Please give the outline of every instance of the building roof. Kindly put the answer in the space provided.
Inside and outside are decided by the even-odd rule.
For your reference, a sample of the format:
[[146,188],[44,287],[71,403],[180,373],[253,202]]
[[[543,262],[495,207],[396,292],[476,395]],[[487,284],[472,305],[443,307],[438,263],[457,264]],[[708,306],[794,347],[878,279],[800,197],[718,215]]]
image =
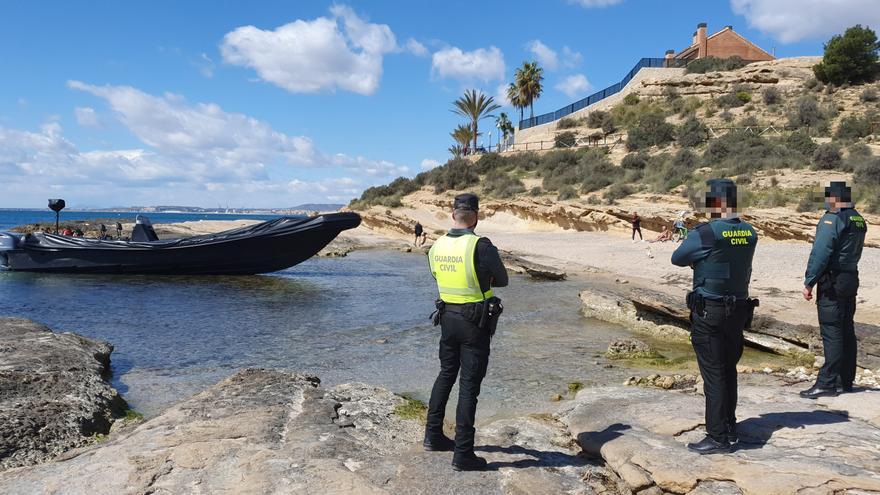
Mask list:
[[[732,26],[726,26],[725,28],[707,37],[707,42],[720,35],[728,31],[739,38],[744,42],[770,57],[775,58],[774,56],[733,30]],[[691,45],[675,55],[675,58],[683,58],[691,54],[695,51],[699,50],[699,44],[698,42]]]

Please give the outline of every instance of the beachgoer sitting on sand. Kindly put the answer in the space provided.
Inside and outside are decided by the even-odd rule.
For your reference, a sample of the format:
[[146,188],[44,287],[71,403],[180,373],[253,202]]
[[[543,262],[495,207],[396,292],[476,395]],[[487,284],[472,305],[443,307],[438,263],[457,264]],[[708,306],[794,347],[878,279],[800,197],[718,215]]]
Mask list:
[[668,226],[664,225],[663,229],[659,235],[655,239],[647,241],[651,243],[671,241],[672,237],[672,233],[669,229]]
[[73,236],[73,232],[70,228],[66,227],[65,227],[62,232],[62,235],[67,236]]

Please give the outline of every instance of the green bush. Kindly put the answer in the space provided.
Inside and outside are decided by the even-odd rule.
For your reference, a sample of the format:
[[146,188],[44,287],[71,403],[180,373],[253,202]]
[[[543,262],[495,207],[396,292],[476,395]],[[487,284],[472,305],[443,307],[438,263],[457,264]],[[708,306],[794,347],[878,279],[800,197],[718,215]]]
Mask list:
[[833,143],[826,143],[818,146],[812,157],[814,168],[820,170],[835,170],[839,168],[842,162],[842,158],[839,146]]
[[735,96],[744,104],[751,102],[752,98],[751,93],[750,93],[746,91],[739,91],[735,93]]
[[374,205],[390,207],[397,207],[401,206],[401,198],[406,195],[416,191],[420,188],[412,179],[401,177],[396,179],[387,185],[378,186],[367,188],[362,194],[359,200],[354,200],[349,204],[352,209],[362,210]]
[[825,123],[826,117],[820,109],[817,100],[812,96],[802,96],[796,102],[793,111],[789,116],[789,125],[798,129],[803,128],[819,129]]
[[660,146],[665,145],[673,141],[675,136],[675,127],[671,124],[666,122],[665,118],[662,114],[652,113],[644,116],[628,131],[627,142],[626,146],[629,151],[641,150],[653,146]]
[[802,154],[806,157],[812,157],[813,154],[818,146],[808,134],[804,130],[799,130],[792,133],[784,139],[784,145],[790,149],[798,152]]
[[623,101],[625,105],[632,106],[638,104],[640,100],[639,96],[634,93],[630,93],[624,97]]
[[612,108],[610,112],[612,116],[615,126],[626,129],[632,128],[640,119],[649,114],[656,114],[667,115],[662,106],[650,100],[643,100],[634,105],[618,105]]
[[479,174],[487,174],[498,169],[509,170],[509,161],[497,153],[484,153],[473,165],[473,169]]
[[597,128],[601,128],[604,120],[608,113],[604,111],[594,111],[589,114],[587,118],[587,126],[594,129]]
[[773,170],[781,168],[801,168],[806,160],[803,154],[792,150],[780,143],[769,140],[759,135],[743,130],[729,132],[720,138],[711,140],[703,156],[703,166],[708,166],[721,175],[738,175],[760,170]]
[[880,45],[875,32],[869,28],[857,25],[847,29],[843,35],[834,35],[825,46],[823,61],[812,68],[817,79],[827,84],[859,83],[870,80],[877,72],[878,52]]
[[743,67],[748,64],[741,58],[737,56],[723,59],[715,57],[707,57],[690,62],[687,67],[687,73],[703,73],[717,71],[726,71],[735,70]]
[[774,86],[770,86],[762,92],[762,98],[763,102],[767,105],[774,105],[780,103],[782,99],[780,91]]
[[880,157],[874,157],[864,161],[855,169],[854,182],[862,186],[875,187],[880,186]]
[[686,147],[693,147],[698,146],[703,143],[708,139],[708,128],[698,119],[694,116],[690,116],[677,130],[677,140],[680,145]]
[[427,173],[426,184],[434,186],[435,193],[440,193],[449,190],[459,190],[468,188],[479,183],[479,176],[470,162],[464,159],[452,159],[443,166],[434,168]]
[[734,116],[730,111],[725,109],[719,116],[721,119],[727,123],[731,123],[733,121],[734,117]]
[[848,148],[848,157],[853,158],[864,159],[869,158],[873,155],[872,151],[870,147],[863,143],[855,143]]
[[807,89],[812,89],[816,88],[819,84],[819,81],[814,77],[809,79],[804,83],[804,84]]
[[564,117],[557,122],[557,129],[568,129],[577,127],[581,124],[578,120],[568,117]]
[[880,97],[878,97],[878,93],[877,89],[873,88],[866,88],[860,95],[860,101],[864,103],[871,102],[876,102]]
[[567,185],[560,189],[558,195],[557,200],[561,201],[575,199],[579,198],[579,195],[575,189],[571,186]]
[[629,170],[641,170],[645,169],[650,158],[648,154],[641,153],[629,153],[622,159],[621,164],[622,168]]
[[534,186],[528,193],[532,196],[540,196],[543,192],[542,188],[538,186]]
[[567,132],[560,133],[555,136],[555,148],[570,148],[575,146],[576,142],[576,133],[569,131],[565,131]]
[[871,124],[867,118],[853,116],[849,116],[841,121],[835,134],[835,137],[839,139],[858,139],[868,136],[871,132]]
[[623,184],[613,184],[603,195],[603,197],[609,204],[613,204],[616,201],[623,198],[628,196],[634,193],[634,191],[630,186]]
[[482,182],[484,190],[487,195],[499,198],[509,198],[525,192],[525,188],[521,180],[513,177],[501,170],[495,170],[486,175]]
[[673,86],[667,86],[663,89],[662,93],[665,99],[669,102],[676,100],[681,98],[681,97],[677,89]]
[[715,100],[718,105],[722,108],[730,108],[739,107],[743,106],[747,102],[740,98],[738,93],[729,93],[719,97]]
[[605,113],[601,123],[601,128],[603,132],[607,135],[615,132],[617,129],[615,121],[613,115],[609,113]]

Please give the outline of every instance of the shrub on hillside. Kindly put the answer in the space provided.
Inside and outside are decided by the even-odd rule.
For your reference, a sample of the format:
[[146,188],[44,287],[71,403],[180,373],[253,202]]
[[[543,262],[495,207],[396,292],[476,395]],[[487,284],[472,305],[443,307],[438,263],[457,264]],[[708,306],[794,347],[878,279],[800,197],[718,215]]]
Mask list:
[[677,140],[680,145],[686,147],[695,147],[705,142],[708,138],[708,129],[696,116],[690,116],[677,130]]
[[872,151],[870,147],[863,143],[856,143],[848,147],[848,157],[855,159],[864,159],[869,158],[873,155]]
[[866,88],[860,95],[860,101],[864,103],[871,102],[876,102],[880,97],[878,97],[878,93],[877,89],[873,88]]
[[486,174],[494,170],[499,169],[509,170],[509,160],[507,160],[498,153],[485,153],[473,165],[474,170],[479,174]]
[[845,83],[858,83],[870,80],[877,72],[879,43],[875,32],[869,28],[857,25],[847,29],[842,36],[838,35],[833,36],[825,46],[825,50],[822,62],[812,68],[817,79],[827,84],[841,85]]
[[839,168],[842,162],[842,158],[839,146],[833,143],[826,143],[818,146],[812,157],[814,168],[820,170],[835,170]]
[[715,57],[707,57],[690,62],[687,67],[687,73],[703,73],[717,71],[726,71],[735,70],[743,67],[748,64],[741,58],[737,56],[723,59]]
[[557,122],[557,129],[568,129],[577,127],[581,124],[578,120],[568,117],[564,117]]
[[622,168],[629,170],[642,170],[646,168],[649,159],[649,155],[641,152],[637,153],[629,153],[622,159],[621,164]]
[[579,198],[578,192],[571,186],[567,185],[560,189],[558,195],[557,200],[561,201],[575,199]]
[[842,139],[858,139],[868,136],[871,132],[871,123],[865,118],[855,116],[851,116],[843,119],[840,123],[835,134],[835,138]]
[[359,200],[353,200],[350,204],[350,208],[360,210],[374,205],[390,207],[397,207],[401,205],[401,198],[419,189],[419,187],[414,181],[403,177],[396,179],[387,185],[378,186],[367,188],[362,194]]
[[653,171],[650,181],[659,192],[667,192],[673,188],[686,183],[692,179],[694,171],[699,167],[699,159],[697,155],[688,149],[681,149],[671,159],[667,157],[660,157],[656,158],[663,163]]
[[603,198],[610,204],[614,204],[614,202],[618,200],[626,197],[634,193],[633,188],[628,185],[624,184],[614,184],[603,194]]
[[434,186],[435,193],[440,193],[449,190],[459,190],[468,188],[479,183],[479,176],[470,162],[464,159],[456,159],[451,160],[441,167],[437,167],[428,172],[425,179],[426,184]]
[[734,117],[733,113],[729,112],[731,111],[725,109],[724,111],[719,114],[719,116],[724,122],[729,123],[733,121]]
[[793,110],[789,116],[789,125],[798,129],[805,128],[817,129],[821,127],[825,124],[826,118],[822,111],[820,110],[818,102],[813,96],[802,96],[796,102]]
[[652,113],[644,116],[628,131],[627,142],[626,146],[629,151],[633,151],[648,148],[652,146],[660,146],[665,145],[673,141],[675,136],[675,129],[673,125],[667,122],[664,116],[658,113]]
[[499,198],[509,198],[525,192],[525,188],[521,180],[511,176],[508,173],[501,170],[494,170],[486,175],[482,182],[484,190],[487,195]]
[[580,173],[582,177],[581,186],[581,192],[588,193],[603,188],[612,184],[622,177],[624,173],[622,169],[613,165],[605,156],[597,155],[586,155],[579,161]]
[[556,148],[570,148],[575,146],[576,142],[576,134],[573,132],[567,131],[562,133],[557,134],[554,139]]
[[864,161],[856,167],[854,177],[854,182],[862,186],[871,187],[876,187],[880,186],[880,157],[874,157]]
[[799,130],[792,133],[783,140],[784,145],[790,149],[798,152],[802,154],[806,157],[812,157],[813,154],[818,146],[808,134],[808,133],[803,130]]
[[719,97],[715,100],[718,105],[722,108],[731,108],[744,106],[746,102],[738,96],[738,93],[729,93]]
[[774,105],[780,103],[782,99],[780,91],[774,86],[770,86],[765,89],[762,93],[762,98],[763,102],[767,105]]
[[638,104],[640,100],[639,96],[634,93],[630,93],[624,97],[623,101],[625,105],[632,106]]
[[819,81],[814,77],[812,77],[805,82],[804,85],[807,89],[812,89],[816,88],[819,84]]
[[667,86],[663,89],[662,93],[665,99],[669,102],[671,102],[677,99],[680,99],[681,97],[677,89],[673,86]]
[[532,196],[540,196],[543,192],[542,188],[539,186],[534,186],[528,193]]
[[693,96],[675,99],[670,104],[670,109],[672,113],[677,114],[683,117],[693,114],[703,105],[702,100]]
[[607,112],[599,110],[589,113],[587,120],[587,126],[594,129],[602,127],[603,121],[608,114]]
[[609,113],[605,113],[602,120],[601,124],[601,128],[603,132],[607,135],[613,133],[617,130],[616,124],[613,116]]
[[709,144],[703,155],[703,165],[711,167],[717,172],[728,175],[736,175],[761,170],[772,170],[782,168],[801,168],[806,160],[802,153],[793,151],[779,143],[767,139],[754,133],[743,130],[730,132],[717,139],[710,140]]
[[736,97],[744,104],[751,102],[752,98],[752,94],[747,91],[739,91],[735,93]]

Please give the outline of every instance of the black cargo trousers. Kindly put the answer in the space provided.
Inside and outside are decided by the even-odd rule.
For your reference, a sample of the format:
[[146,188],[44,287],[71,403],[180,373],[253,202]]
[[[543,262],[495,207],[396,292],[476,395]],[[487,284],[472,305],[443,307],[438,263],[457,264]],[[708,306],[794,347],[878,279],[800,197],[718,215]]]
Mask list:
[[854,329],[854,316],[856,309],[856,297],[859,284],[858,272],[845,272],[843,273],[829,273],[818,280],[817,302],[818,318],[825,356],[825,362],[818,374],[817,385],[821,388],[851,387],[855,378],[857,357],[857,341]]
[[726,441],[728,431],[736,427],[737,382],[737,364],[742,356],[744,344],[743,332],[754,311],[751,305],[745,301],[738,301],[735,305],[728,307],[721,301],[705,300],[702,310],[693,310],[691,318],[691,340],[704,384],[706,430],[708,435],[718,441]]
[[442,334],[439,346],[439,357],[441,364],[441,370],[433,387],[428,409],[426,429],[428,435],[441,436],[448,398],[460,372],[459,395],[456,414],[455,456],[469,455],[473,452],[475,431],[474,425],[477,403],[482,381],[486,374],[490,352],[490,336],[488,331],[480,328],[460,314],[447,311],[441,315],[440,321]]

